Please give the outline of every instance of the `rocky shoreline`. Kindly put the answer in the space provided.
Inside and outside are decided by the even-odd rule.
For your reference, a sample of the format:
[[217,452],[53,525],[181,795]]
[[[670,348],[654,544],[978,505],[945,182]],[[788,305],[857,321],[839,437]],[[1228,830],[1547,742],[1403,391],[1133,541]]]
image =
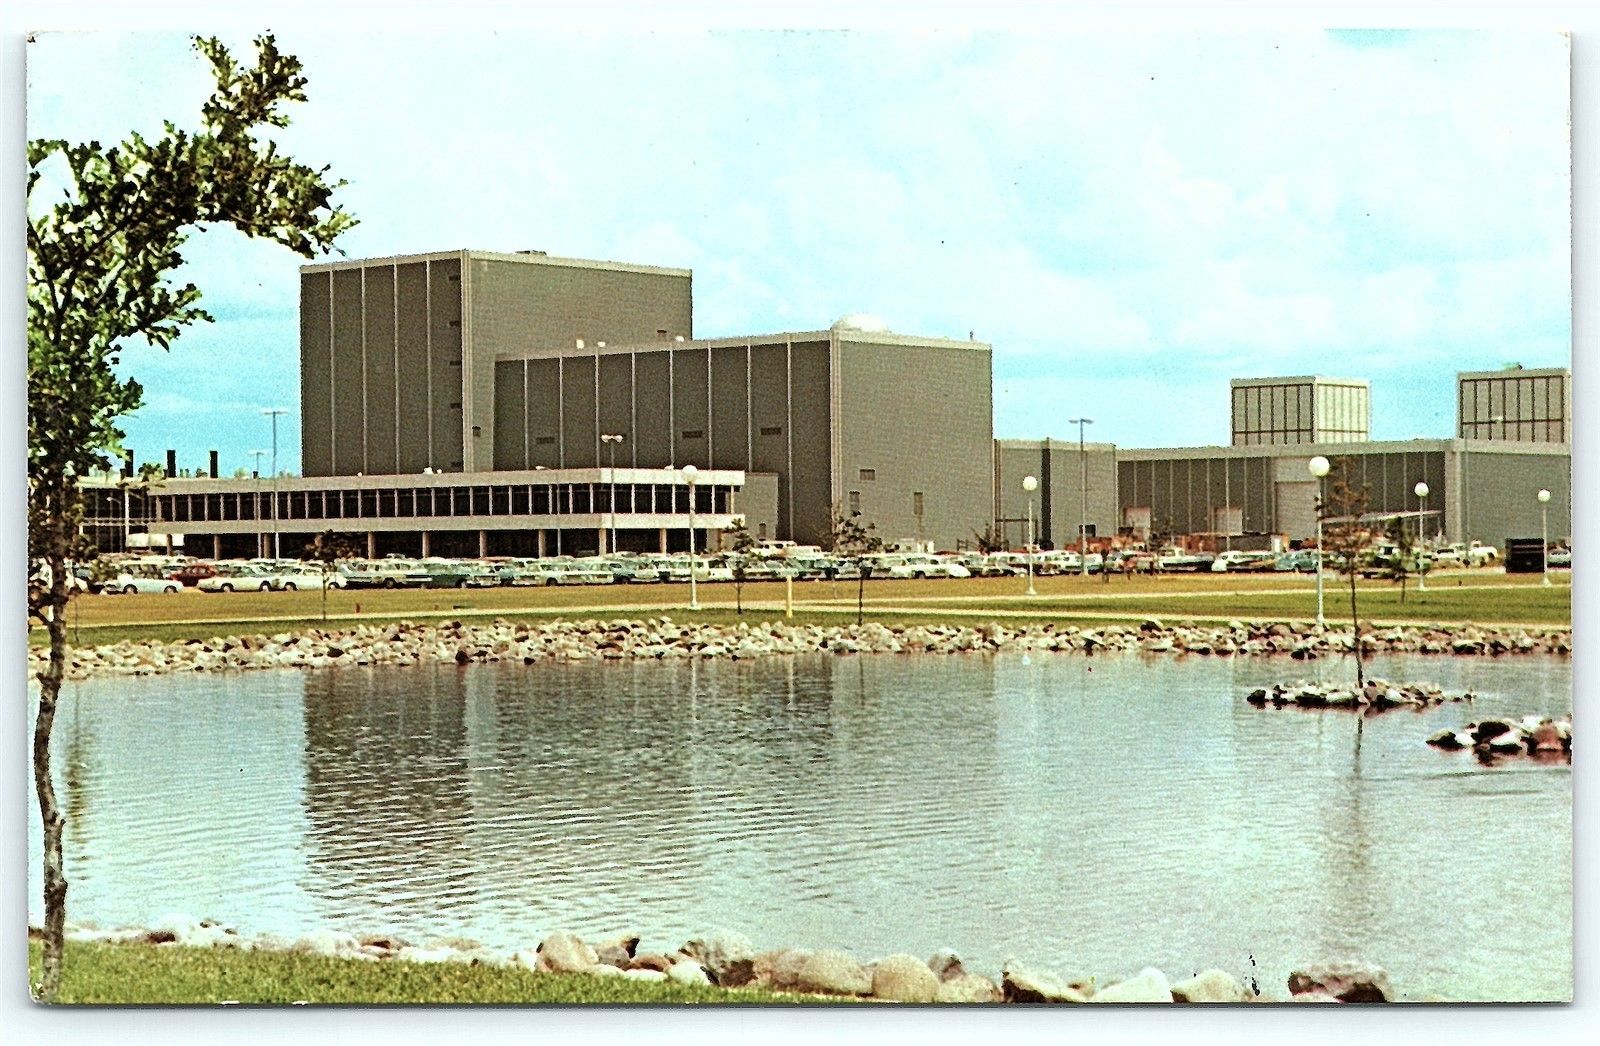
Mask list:
[[[1275,622],[1230,622],[1224,625],[1165,624],[1152,618],[1139,625],[1082,628],[1068,625],[797,625],[772,621],[718,625],[682,623],[659,617],[648,619],[586,620],[534,623],[494,620],[478,624],[453,621],[436,624],[405,622],[180,641],[132,640],[107,645],[69,648],[66,677],[75,681],[100,676],[141,676],[183,672],[448,663],[710,659],[744,659],[821,652],[840,654],[946,654],[1008,652],[1097,654],[1131,652],[1177,656],[1244,657],[1281,655],[1303,660],[1351,653],[1355,642],[1349,630]],[[1422,625],[1363,630],[1362,647],[1368,655],[1393,653],[1482,656],[1571,653],[1571,629],[1506,629],[1459,626]],[[42,671],[48,651],[30,650],[30,669]]]
[[1530,715],[1517,720],[1507,719],[1491,719],[1469,724],[1460,730],[1442,730],[1427,739],[1427,744],[1448,751],[1471,749],[1480,759],[1487,761],[1499,756],[1526,756],[1536,758],[1571,759],[1572,737],[1572,720]]
[[1331,686],[1302,681],[1253,690],[1246,698],[1247,703],[1257,707],[1333,708],[1366,713],[1377,713],[1399,708],[1408,708],[1419,711],[1448,702],[1471,702],[1476,696],[1470,692],[1447,694],[1435,683],[1402,684],[1375,678],[1367,681],[1363,688]]
[[505,953],[463,939],[414,944],[394,935],[356,935],[323,928],[292,939],[271,934],[245,935],[218,922],[174,915],[149,928],[100,929],[88,925],[68,928],[68,941],[298,953],[365,962],[440,963],[517,967],[541,973],[614,977],[738,989],[748,987],[804,995],[909,1003],[1110,1003],[1389,1002],[1398,999],[1384,970],[1349,961],[1300,966],[1288,977],[1286,995],[1273,998],[1222,969],[1210,968],[1175,982],[1153,966],[1101,985],[1091,976],[1064,976],[1008,961],[997,978],[969,971],[955,952],[945,947],[926,960],[902,952],[865,963],[838,949],[788,949],[757,951],[742,934],[722,929],[693,936],[674,952],[640,952],[641,936],[632,933],[592,944],[565,930],[546,935],[537,947]]

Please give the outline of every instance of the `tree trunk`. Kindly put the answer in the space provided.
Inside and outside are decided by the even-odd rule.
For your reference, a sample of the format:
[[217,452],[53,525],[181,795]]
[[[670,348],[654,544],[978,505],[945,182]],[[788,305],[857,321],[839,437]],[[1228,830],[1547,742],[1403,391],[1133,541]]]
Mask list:
[[68,884],[64,874],[63,851],[63,820],[52,782],[50,742],[65,665],[67,645],[67,599],[66,562],[60,533],[51,532],[51,546],[44,557],[50,573],[47,627],[51,650],[45,670],[39,675],[40,695],[33,737],[32,761],[35,787],[43,831],[43,864],[44,931],[42,976],[37,995],[39,1001],[54,1002],[61,987],[64,946],[65,904]]
[[327,602],[328,598],[328,590],[330,586],[331,576],[325,569],[322,575],[321,611],[322,619],[324,623],[328,620]]
[[1365,682],[1361,635],[1357,610],[1357,573],[1353,568],[1350,574],[1350,597],[1354,643],[1353,646],[1356,662],[1358,682],[1358,689],[1364,689]]
[[868,570],[864,567],[858,567],[858,627],[862,626],[864,619],[864,586]]
[[742,594],[743,574],[741,570],[735,574],[736,602],[736,613],[742,616]]

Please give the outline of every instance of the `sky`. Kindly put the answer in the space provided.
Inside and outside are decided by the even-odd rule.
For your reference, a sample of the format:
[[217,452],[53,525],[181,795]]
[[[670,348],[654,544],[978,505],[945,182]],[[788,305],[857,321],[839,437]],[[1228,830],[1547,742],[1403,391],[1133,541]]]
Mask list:
[[[871,312],[896,331],[992,343],[996,437],[1076,439],[1066,419],[1090,415],[1089,439],[1136,447],[1227,443],[1229,378],[1318,374],[1370,380],[1374,439],[1453,436],[1455,371],[1571,364],[1569,38],[1554,31],[1258,31],[1245,33],[798,31],[363,33],[311,31],[303,18],[276,26],[280,46],[305,61],[309,98],[278,137],[286,151],[349,182],[337,197],[362,223],[340,241],[349,257],[464,249],[523,251],[693,268],[697,336],[822,329],[847,312]],[[199,284],[216,322],[189,328],[169,352],[133,346],[123,363],[146,386],[146,404],[125,426],[142,462],[175,447],[185,468],[219,448],[225,475],[270,445],[264,406],[291,409],[279,433],[279,466],[299,468],[297,256],[216,228],[191,239],[182,276]],[[110,140],[196,122],[209,78],[181,34],[43,33],[28,48],[28,136]],[[248,33],[223,38],[248,54]]]

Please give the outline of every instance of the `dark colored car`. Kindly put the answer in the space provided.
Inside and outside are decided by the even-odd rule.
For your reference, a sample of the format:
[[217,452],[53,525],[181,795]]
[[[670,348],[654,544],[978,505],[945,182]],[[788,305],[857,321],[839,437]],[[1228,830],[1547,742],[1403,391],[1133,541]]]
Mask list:
[[197,562],[184,565],[166,575],[169,579],[178,581],[186,587],[194,587],[203,579],[216,576],[218,572],[214,564]]

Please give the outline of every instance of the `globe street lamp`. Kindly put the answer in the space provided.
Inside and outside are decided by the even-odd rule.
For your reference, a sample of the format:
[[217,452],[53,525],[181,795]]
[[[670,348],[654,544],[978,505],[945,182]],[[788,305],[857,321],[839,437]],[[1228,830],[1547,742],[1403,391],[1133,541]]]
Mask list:
[[1028,493],[1027,506],[1027,530],[1025,552],[1027,567],[1028,584],[1026,594],[1030,596],[1036,595],[1034,583],[1033,552],[1034,544],[1033,505],[1033,492],[1037,490],[1038,482],[1034,475],[1025,476],[1022,482],[1023,490]]
[[1431,490],[1426,482],[1420,481],[1414,486],[1414,492],[1418,499],[1419,509],[1417,566],[1419,591],[1426,591],[1425,580],[1425,572],[1422,560],[1423,550],[1422,546],[1425,539],[1425,500]]
[[1546,586],[1551,585],[1548,562],[1548,506],[1551,496],[1549,489],[1539,489],[1537,497],[1541,507],[1542,563],[1542,583]]
[[688,487],[689,501],[689,529],[688,534],[689,544],[690,610],[698,610],[695,546],[695,488],[698,472],[697,466],[689,464],[682,467],[681,474]]
[[1323,546],[1323,532],[1324,500],[1321,493],[1321,481],[1330,473],[1331,465],[1327,458],[1319,455],[1312,458],[1308,463],[1308,470],[1311,476],[1318,480],[1319,490],[1316,502],[1317,516],[1316,590],[1317,598],[1317,625],[1325,626],[1324,607],[1323,568],[1324,551]]

